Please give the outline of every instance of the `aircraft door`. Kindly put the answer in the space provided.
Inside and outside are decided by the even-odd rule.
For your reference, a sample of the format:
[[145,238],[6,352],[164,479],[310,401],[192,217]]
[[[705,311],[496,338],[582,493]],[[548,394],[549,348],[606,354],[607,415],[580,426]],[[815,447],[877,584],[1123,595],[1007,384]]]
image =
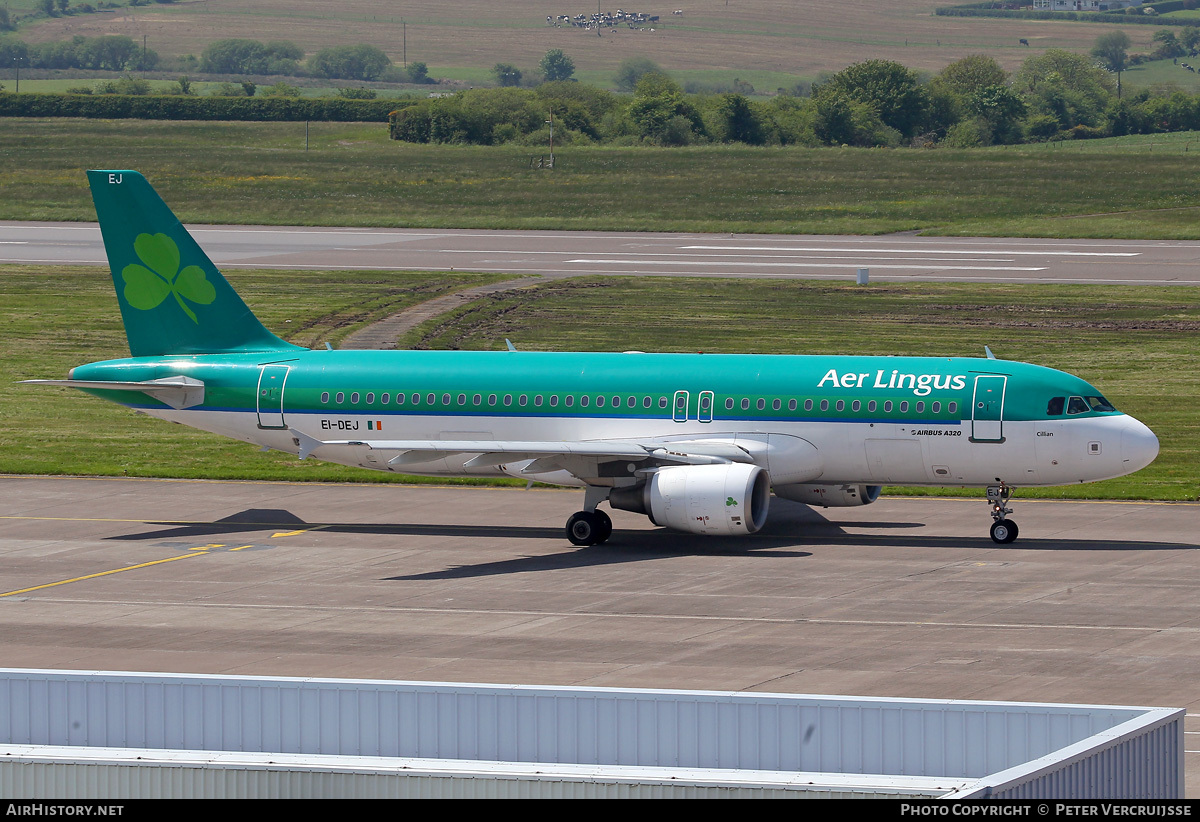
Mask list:
[[289,367],[280,365],[268,365],[261,368],[257,394],[258,427],[265,429],[281,429],[286,428],[283,411],[283,393]]
[[689,392],[685,390],[677,390],[674,395],[672,411],[673,421],[678,423],[687,421],[689,408]]
[[1003,407],[1007,376],[995,375],[977,375],[975,382],[975,387],[972,405],[972,442],[1003,442]]
[[713,416],[713,407],[715,399],[714,391],[706,390],[699,393],[698,421],[702,423],[707,423],[712,422]]

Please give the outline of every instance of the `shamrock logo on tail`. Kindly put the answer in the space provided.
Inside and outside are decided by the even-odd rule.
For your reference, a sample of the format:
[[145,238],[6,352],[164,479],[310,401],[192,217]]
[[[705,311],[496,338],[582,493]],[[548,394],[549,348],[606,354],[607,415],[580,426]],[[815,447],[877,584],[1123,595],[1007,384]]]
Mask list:
[[125,285],[123,293],[129,304],[140,310],[150,310],[160,305],[169,295],[173,295],[182,310],[198,325],[198,318],[184,300],[203,305],[211,304],[216,298],[215,288],[207,279],[204,271],[199,266],[191,265],[179,271],[180,255],[177,245],[168,235],[160,233],[152,235],[143,233],[135,239],[134,248],[139,258],[146,265],[130,264],[121,271]]

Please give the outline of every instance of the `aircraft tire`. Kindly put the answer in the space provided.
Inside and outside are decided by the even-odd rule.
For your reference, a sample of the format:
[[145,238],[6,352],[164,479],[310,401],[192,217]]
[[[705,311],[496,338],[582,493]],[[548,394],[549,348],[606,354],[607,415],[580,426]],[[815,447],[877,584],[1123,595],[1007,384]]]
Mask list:
[[594,512],[580,511],[572,515],[568,520],[566,526],[566,536],[572,544],[581,547],[596,544],[601,531],[601,523]]
[[1017,538],[1019,530],[1017,525],[1014,521],[1006,519],[1000,519],[993,523],[990,533],[993,541],[999,544],[1010,544]]
[[612,534],[613,526],[611,519],[607,514],[597,509],[593,514],[596,519],[597,527],[597,537],[594,544],[600,544],[606,542]]

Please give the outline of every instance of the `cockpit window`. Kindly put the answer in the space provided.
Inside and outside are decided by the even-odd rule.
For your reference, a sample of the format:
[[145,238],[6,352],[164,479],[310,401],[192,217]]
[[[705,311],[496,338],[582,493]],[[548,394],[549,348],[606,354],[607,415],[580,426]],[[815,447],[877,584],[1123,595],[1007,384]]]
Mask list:
[[1088,412],[1091,409],[1082,397],[1073,396],[1069,398],[1067,409],[1067,414],[1079,414]]
[[1065,405],[1066,397],[1054,397],[1049,400],[1046,412],[1047,416],[1058,416],[1063,414]]
[[1103,396],[1087,396],[1085,399],[1092,411],[1103,412],[1114,412],[1117,410]]

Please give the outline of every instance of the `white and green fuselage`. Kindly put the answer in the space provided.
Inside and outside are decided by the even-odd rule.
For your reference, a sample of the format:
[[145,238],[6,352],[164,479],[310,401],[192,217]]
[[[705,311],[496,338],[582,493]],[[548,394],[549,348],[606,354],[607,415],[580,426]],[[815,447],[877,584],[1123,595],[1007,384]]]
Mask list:
[[[400,449],[379,447],[389,441],[470,442],[763,440],[773,434],[811,442],[817,453],[798,452],[799,465],[773,466],[772,484],[801,481],[835,485],[1058,485],[1117,477],[1143,466],[1151,434],[1139,422],[1096,401],[1101,392],[1077,377],[1040,366],[994,359],[686,354],[295,350],[278,354],[220,354],[114,360],[77,367],[70,376],[77,380],[142,382],[182,375],[204,383],[203,403],[177,409],[138,391],[87,390],[155,416],[276,449],[299,452],[296,432],[335,446],[313,448],[320,458],[366,468],[436,475],[519,473],[525,468],[502,463],[464,468],[478,453],[437,454],[432,460],[389,464]],[[619,476],[571,478],[567,483],[612,485]],[[537,472],[542,480],[559,470]]]
[[1158,441],[1145,425],[1111,407],[1094,387],[1073,375],[1034,365],[993,359],[689,354],[306,350],[283,341],[265,329],[141,175],[130,171],[91,171],[89,176],[132,357],[77,366],[66,380],[41,380],[77,388],[163,419],[280,450],[370,469],[441,476],[512,476],[586,488],[585,505],[568,523],[567,534],[576,545],[605,541],[612,529],[599,503],[647,514],[657,523],[692,533],[748,534],[763,527],[771,489],[777,496],[822,505],[861,505],[874,501],[882,484],[988,486],[993,503],[993,540],[1008,542],[1017,535],[1004,504],[1011,486],[1088,482],[1127,474],[1149,464],[1157,454]]

